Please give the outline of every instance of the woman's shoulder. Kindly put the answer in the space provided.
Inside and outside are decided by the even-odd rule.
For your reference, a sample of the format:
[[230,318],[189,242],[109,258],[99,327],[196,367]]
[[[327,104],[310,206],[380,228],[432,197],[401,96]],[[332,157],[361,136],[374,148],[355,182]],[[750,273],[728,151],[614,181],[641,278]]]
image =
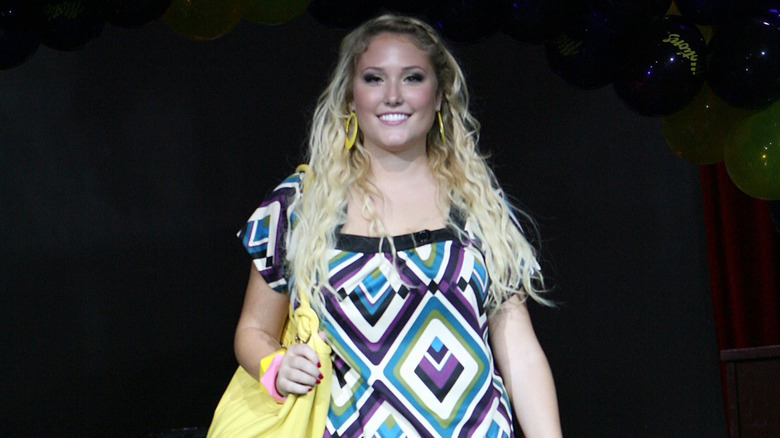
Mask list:
[[272,193],[288,191],[292,190],[296,192],[301,192],[302,187],[304,179],[305,171],[297,171],[285,177],[273,190]]
[[305,171],[299,170],[289,175],[285,178],[279,183],[279,187],[287,187],[298,186],[302,185],[305,173]]
[[281,203],[283,207],[288,207],[299,199],[303,191],[304,179],[304,172],[300,171],[293,172],[295,173],[290,174],[275,186],[266,194],[259,207],[263,207],[270,204]]

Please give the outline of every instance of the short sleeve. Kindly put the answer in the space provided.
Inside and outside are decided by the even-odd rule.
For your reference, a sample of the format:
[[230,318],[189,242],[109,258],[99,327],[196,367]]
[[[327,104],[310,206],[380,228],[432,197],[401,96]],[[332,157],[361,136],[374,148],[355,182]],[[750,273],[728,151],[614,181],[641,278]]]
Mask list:
[[[468,216],[462,212],[457,212],[461,221],[465,223],[463,229],[468,237],[467,243],[473,246],[475,250],[479,252],[481,256],[482,268],[487,279],[488,286],[483,289],[483,294],[479,297],[483,306],[489,309],[495,308],[501,303],[496,303],[489,292],[492,282],[489,276],[487,264],[485,257],[486,250],[482,240],[479,236],[479,227],[474,216]],[[527,270],[532,282],[537,278],[541,278],[541,267],[538,261],[533,248],[529,242],[527,251],[520,249],[519,260],[519,267],[521,271]],[[495,192],[507,208],[509,213],[509,218],[514,228],[527,239],[524,228],[517,216],[517,211],[507,199],[501,188],[496,188]],[[519,291],[524,287],[524,278],[515,278],[513,284],[507,285],[512,289]],[[523,277],[521,273],[519,277]]]
[[301,183],[302,173],[296,173],[281,182],[251,215],[246,224],[237,234],[242,244],[249,254],[254,264],[269,286],[278,292],[286,293],[289,275],[285,270],[286,250],[288,246],[290,231],[295,221],[293,210],[301,195]]

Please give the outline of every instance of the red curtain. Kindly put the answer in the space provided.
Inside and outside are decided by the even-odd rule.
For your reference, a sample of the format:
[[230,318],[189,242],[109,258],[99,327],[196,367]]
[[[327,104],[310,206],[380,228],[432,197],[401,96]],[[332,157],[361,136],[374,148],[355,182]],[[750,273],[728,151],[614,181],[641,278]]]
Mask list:
[[731,181],[722,163],[717,165],[701,166],[701,175],[711,289],[718,346],[720,350],[780,344],[780,246],[780,233],[772,224],[769,202],[749,197],[739,190]]
[[[769,202],[749,197],[742,192],[732,183],[724,165],[701,166],[701,176],[710,280],[718,350],[780,345],[780,259],[780,225],[777,230],[773,225]],[[725,365],[721,362],[721,373],[725,413],[728,422],[728,398]]]

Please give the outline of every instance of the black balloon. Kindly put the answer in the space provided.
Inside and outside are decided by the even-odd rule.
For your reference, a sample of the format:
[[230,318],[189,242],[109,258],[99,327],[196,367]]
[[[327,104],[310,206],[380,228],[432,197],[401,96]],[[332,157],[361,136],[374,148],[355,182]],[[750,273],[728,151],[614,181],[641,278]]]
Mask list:
[[618,56],[617,48],[620,34],[605,27],[601,21],[593,15],[589,15],[579,23],[545,45],[546,60],[553,71],[567,82],[580,88],[591,89],[602,87],[612,82]]
[[703,67],[706,57],[706,43],[699,29],[691,21],[679,16],[667,16],[651,23],[620,49],[621,65],[615,75],[613,85],[616,93],[631,109],[645,116],[664,116],[672,114],[680,110],[693,100],[703,85]]
[[130,28],[144,25],[160,18],[166,11],[170,7],[172,0],[104,0],[103,5],[103,11],[106,21],[114,25],[122,27]]
[[750,9],[745,15],[750,15],[748,16],[764,19],[775,25],[780,24],[780,0],[776,0],[774,1],[769,1],[765,2],[760,6],[756,6]]
[[633,30],[638,26],[642,26],[657,18],[664,16],[671,4],[671,0],[592,0],[592,9],[594,14],[601,19],[604,25],[614,30],[619,31]]
[[764,11],[768,10],[772,11],[773,10],[776,14],[780,9],[780,0],[754,0],[751,2],[752,6],[752,10]]
[[534,44],[540,44],[553,40],[587,14],[588,0],[497,0],[497,13],[504,33],[519,41]]
[[723,23],[740,16],[748,10],[753,0],[675,0],[675,4],[680,14],[690,19],[695,23],[701,25],[710,25]]
[[26,25],[26,17],[21,5],[21,1],[6,1],[0,4],[0,69],[7,69],[15,67],[25,62],[37,49],[39,45],[38,39]]
[[30,22],[43,45],[59,50],[74,50],[80,48],[98,36],[106,24],[97,0],[30,0]]
[[497,24],[495,2],[494,0],[437,0],[428,12],[428,19],[437,30],[446,38],[454,42],[467,44],[479,42],[498,32]]
[[377,14],[380,8],[380,3],[376,0],[313,0],[308,7],[308,11],[313,18],[322,24],[332,28],[345,29],[349,29],[357,26],[366,20]]
[[777,20],[769,20],[763,17],[745,17],[731,22],[718,28],[709,44],[708,82],[715,94],[730,105],[742,108],[763,108],[780,99],[780,25]]

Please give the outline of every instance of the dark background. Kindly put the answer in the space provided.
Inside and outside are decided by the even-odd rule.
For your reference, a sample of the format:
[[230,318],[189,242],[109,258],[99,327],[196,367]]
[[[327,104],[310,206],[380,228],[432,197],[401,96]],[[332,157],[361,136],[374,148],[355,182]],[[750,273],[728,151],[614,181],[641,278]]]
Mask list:
[[[198,43],[177,35],[161,21],[133,30],[109,26],[88,46],[70,53],[41,47],[23,66],[0,72],[0,320],[2,331],[0,366],[1,423],[3,436],[99,436],[138,437],[172,428],[206,425],[236,365],[232,350],[232,335],[241,305],[250,262],[234,235],[265,194],[299,163],[310,114],[332,66],[343,31],[329,29],[305,15],[278,27],[244,22],[222,39]],[[639,116],[626,108],[609,87],[589,92],[569,86],[548,69],[542,47],[523,44],[500,34],[473,46],[455,46],[473,93],[473,111],[483,124],[481,147],[491,152],[502,185],[540,223],[542,264],[558,308],[532,307],[537,333],[549,357],[557,383],[564,434],[568,437],[724,437],[726,433],[707,269],[699,168],[677,158],[664,143],[659,119]]]

